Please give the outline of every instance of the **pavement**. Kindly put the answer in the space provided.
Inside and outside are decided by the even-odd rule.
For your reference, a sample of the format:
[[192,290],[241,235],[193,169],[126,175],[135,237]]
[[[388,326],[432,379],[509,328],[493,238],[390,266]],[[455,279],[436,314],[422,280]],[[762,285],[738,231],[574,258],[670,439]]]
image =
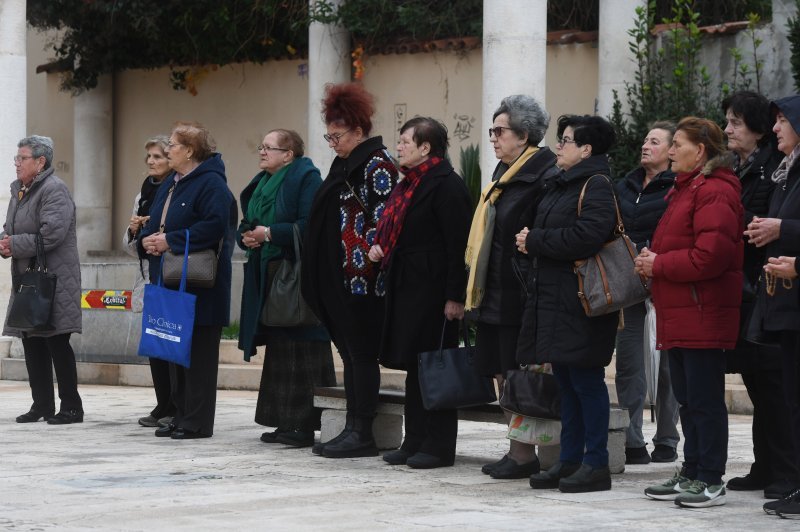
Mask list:
[[[563,494],[556,490],[531,490],[526,480],[494,480],[480,473],[480,465],[500,458],[508,446],[502,426],[490,423],[461,422],[455,467],[420,471],[386,464],[379,458],[329,459],[312,455],[309,449],[295,449],[258,441],[263,428],[253,423],[256,391],[219,391],[214,438],[182,441],[153,437],[154,429],[139,427],[135,420],[148,413],[154,399],[152,389],[134,387],[81,385],[86,417],[82,425],[15,424],[14,417],[27,411],[31,401],[27,382],[0,380],[0,529],[19,531],[46,530],[348,530],[579,530],[616,529],[649,530],[799,530],[800,523],[764,514],[760,492],[728,492],[726,506],[702,509],[682,509],[667,501],[654,501],[643,496],[644,487],[671,477],[676,464],[628,466],[624,474],[614,475],[612,491],[586,494]],[[748,472],[752,456],[749,416],[731,415],[727,479]],[[644,437],[651,438],[656,428],[645,415]]]

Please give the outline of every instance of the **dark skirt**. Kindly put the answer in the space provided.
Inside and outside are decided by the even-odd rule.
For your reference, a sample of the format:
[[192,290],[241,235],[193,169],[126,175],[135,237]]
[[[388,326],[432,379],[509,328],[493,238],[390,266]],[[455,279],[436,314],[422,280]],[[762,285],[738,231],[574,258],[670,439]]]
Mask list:
[[268,340],[259,392],[255,418],[257,424],[291,430],[313,431],[320,428],[320,410],[313,406],[313,390],[315,386],[335,386],[336,382],[330,342],[306,341],[296,341],[276,335]]

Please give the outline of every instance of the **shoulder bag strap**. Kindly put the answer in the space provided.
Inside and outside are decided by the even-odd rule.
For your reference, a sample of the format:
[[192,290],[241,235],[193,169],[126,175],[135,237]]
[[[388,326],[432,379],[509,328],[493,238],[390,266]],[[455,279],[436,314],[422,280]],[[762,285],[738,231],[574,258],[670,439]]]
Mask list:
[[169,190],[162,212],[159,229],[160,232],[165,232],[165,221],[173,192],[175,188],[177,183],[173,183]]
[[578,217],[580,217],[584,196],[590,180],[596,176],[600,176],[605,179],[607,183],[611,186],[612,196],[613,196],[616,214],[616,219],[617,223],[615,229],[615,234],[620,235],[625,233],[624,225],[615,192],[612,184],[608,176],[601,174],[597,174],[587,178],[581,190],[579,197],[577,212]]

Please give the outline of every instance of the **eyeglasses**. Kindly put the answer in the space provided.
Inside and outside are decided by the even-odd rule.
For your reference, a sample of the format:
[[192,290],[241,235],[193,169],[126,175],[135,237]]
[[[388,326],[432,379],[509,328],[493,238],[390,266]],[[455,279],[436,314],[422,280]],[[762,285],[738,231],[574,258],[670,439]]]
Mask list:
[[353,130],[349,128],[346,132],[338,133],[332,135],[324,134],[323,137],[327,142],[332,143],[336,147],[339,143],[340,139],[346,134]]
[[14,156],[13,161],[14,159],[14,164],[20,164],[23,160],[30,159],[34,159],[37,157],[31,156]]
[[167,149],[169,150],[175,147],[175,146],[179,146],[183,144],[179,143],[175,143],[169,142],[167,145]]
[[498,138],[502,135],[503,130],[511,130],[512,128],[500,126],[495,126],[497,127],[492,127],[488,129],[489,135],[490,140],[492,136],[493,135]]
[[562,137],[557,141],[557,145],[562,147],[566,144],[571,143],[575,143],[577,146],[577,142],[569,137]]
[[280,151],[287,152],[292,150],[287,149],[260,144],[260,145],[257,146],[257,151],[261,152],[262,151]]

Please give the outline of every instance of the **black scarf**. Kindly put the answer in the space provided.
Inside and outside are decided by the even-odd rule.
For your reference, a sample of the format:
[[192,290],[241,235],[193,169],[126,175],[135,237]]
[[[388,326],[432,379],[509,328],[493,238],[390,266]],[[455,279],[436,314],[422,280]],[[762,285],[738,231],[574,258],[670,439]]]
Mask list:
[[137,211],[137,216],[145,216],[149,215],[150,209],[158,188],[165,180],[157,181],[151,176],[148,176],[144,181],[141,188]]

